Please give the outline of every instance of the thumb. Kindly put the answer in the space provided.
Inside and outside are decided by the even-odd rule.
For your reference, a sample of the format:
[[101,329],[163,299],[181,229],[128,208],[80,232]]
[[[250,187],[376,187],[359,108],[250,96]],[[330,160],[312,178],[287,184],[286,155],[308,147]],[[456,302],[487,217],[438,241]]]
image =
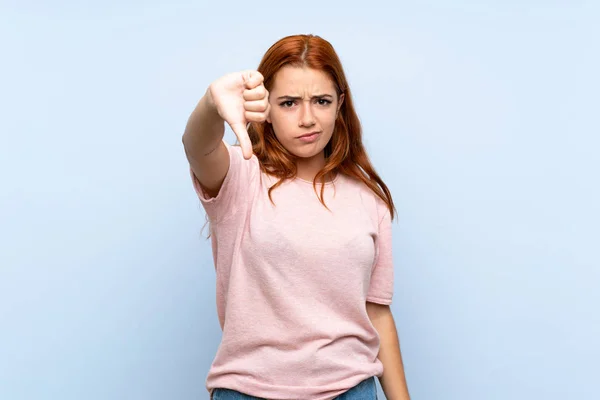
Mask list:
[[253,152],[252,149],[252,144],[249,137],[247,130],[246,125],[242,123],[236,123],[231,125],[231,128],[238,139],[241,147],[244,158],[248,161],[251,157]]

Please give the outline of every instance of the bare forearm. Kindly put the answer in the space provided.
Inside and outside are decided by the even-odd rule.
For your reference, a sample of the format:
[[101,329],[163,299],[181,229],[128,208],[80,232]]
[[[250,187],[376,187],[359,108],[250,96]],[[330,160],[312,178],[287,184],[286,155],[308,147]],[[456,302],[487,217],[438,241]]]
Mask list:
[[215,107],[210,98],[210,94],[208,91],[201,99],[188,119],[182,140],[188,157],[197,158],[201,156],[205,156],[218,146],[224,135],[224,121],[219,115]]
[[383,375],[379,379],[387,400],[409,400],[410,398],[407,386],[396,326],[391,312],[388,306],[372,306],[371,308],[377,307],[378,311],[371,312],[372,317],[371,320],[380,337],[380,350],[378,356],[383,365],[384,369]]

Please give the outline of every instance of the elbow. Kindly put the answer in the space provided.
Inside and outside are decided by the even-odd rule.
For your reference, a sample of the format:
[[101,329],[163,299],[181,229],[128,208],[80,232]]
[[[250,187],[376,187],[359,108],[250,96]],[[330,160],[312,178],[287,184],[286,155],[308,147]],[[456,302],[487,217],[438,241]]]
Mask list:
[[379,320],[384,317],[387,317],[391,315],[391,309],[389,305],[384,305],[366,301],[366,310],[369,317],[371,321]]

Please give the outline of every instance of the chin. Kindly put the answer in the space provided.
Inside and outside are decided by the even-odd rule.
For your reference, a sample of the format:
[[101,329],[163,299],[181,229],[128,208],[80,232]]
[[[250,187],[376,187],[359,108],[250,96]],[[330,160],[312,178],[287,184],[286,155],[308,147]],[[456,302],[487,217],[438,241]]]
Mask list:
[[307,159],[312,158],[322,153],[324,149],[325,148],[318,147],[320,148],[308,148],[308,146],[305,146],[305,148],[301,148],[289,149],[290,152],[297,157]]

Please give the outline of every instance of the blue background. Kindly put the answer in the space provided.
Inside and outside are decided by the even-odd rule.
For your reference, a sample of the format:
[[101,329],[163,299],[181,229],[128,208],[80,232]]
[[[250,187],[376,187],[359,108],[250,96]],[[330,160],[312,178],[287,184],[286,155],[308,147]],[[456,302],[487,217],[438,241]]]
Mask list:
[[600,253],[599,124],[600,4],[590,1],[419,1],[351,3],[311,1],[291,2],[109,1],[97,2],[0,2],[0,135],[0,400],[42,399],[206,399],[205,378],[220,341],[210,243],[203,238],[204,215],[192,188],[180,139],[188,116],[211,81],[228,72],[256,67],[266,49],[281,37],[297,33],[317,33],[333,44],[344,63],[371,158],[394,195],[400,217],[394,226],[395,294],[393,305],[412,399],[600,399]]

